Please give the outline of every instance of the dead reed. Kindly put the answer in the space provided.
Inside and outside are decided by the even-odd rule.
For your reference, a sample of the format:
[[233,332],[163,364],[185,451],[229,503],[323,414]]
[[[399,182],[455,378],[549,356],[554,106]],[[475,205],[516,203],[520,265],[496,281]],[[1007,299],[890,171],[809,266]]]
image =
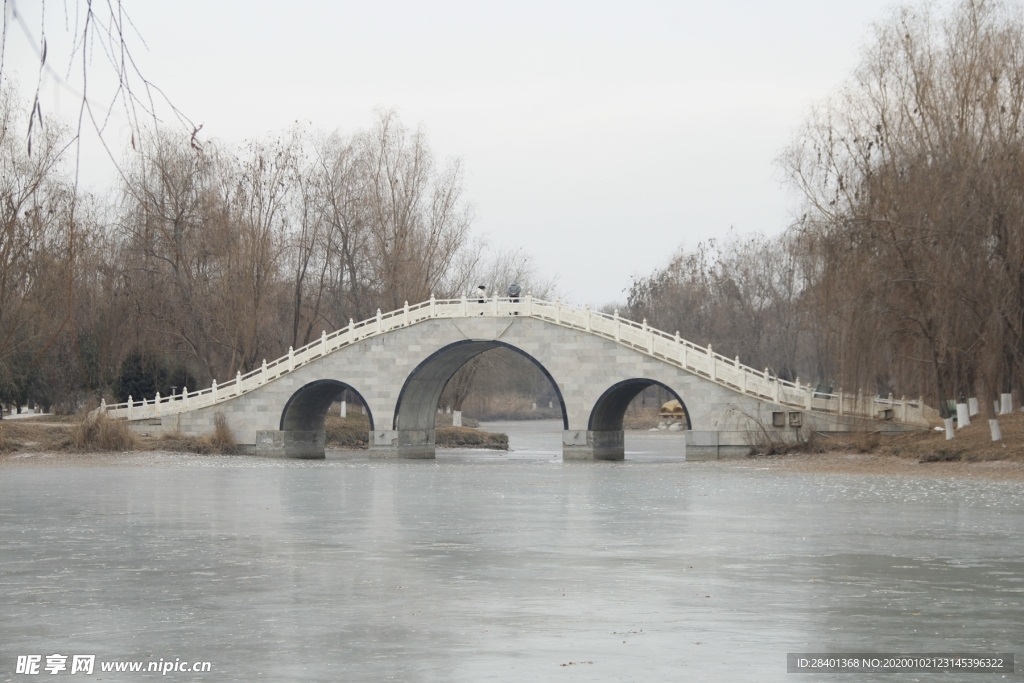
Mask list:
[[97,413],[89,416],[72,430],[71,440],[74,447],[79,450],[98,451],[124,451],[135,450],[138,446],[138,439],[129,427],[126,421],[107,418],[104,413]]

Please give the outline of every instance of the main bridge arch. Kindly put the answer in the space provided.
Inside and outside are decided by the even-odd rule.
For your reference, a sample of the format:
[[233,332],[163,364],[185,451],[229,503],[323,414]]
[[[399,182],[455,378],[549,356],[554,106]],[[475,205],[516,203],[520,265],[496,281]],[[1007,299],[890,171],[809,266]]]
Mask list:
[[[562,414],[563,428],[568,429],[568,414],[558,383],[544,365],[530,354],[515,345],[495,339],[491,340],[464,339],[450,344],[436,351],[425,359],[410,373],[397,397],[392,424],[391,439],[399,457],[413,458],[434,457],[435,447],[435,422],[438,404],[444,389],[458,370],[475,357],[492,349],[505,348],[527,358],[542,372],[553,388]],[[387,441],[388,435],[381,430],[374,440]]]

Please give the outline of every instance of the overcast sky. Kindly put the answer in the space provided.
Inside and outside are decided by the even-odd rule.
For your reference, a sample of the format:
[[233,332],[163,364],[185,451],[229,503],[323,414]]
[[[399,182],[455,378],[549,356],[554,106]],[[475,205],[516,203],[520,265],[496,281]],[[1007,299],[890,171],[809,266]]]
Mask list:
[[[375,107],[396,108],[406,125],[424,125],[436,155],[463,159],[467,194],[475,208],[475,230],[495,246],[518,246],[533,255],[543,275],[557,276],[560,291],[576,303],[622,301],[631,279],[664,264],[677,247],[736,232],[778,234],[798,207],[773,163],[813,104],[835,90],[854,68],[872,22],[882,19],[893,3],[876,0],[746,2],[735,0],[712,2],[372,2],[179,0],[172,2],[123,1],[146,45],[134,51],[139,67],[210,137],[233,143],[283,130],[297,120],[344,133],[369,126]],[[23,90],[35,84],[35,74],[22,30],[10,24],[5,69],[17,74]],[[66,39],[64,5],[47,3],[51,62],[63,73],[59,42]],[[43,90],[44,112],[71,116],[75,102],[51,82]],[[91,151],[85,165],[89,185],[110,184],[111,169],[96,162]],[[37,32],[38,2],[20,0],[16,5]],[[71,26],[75,0],[67,0]]]

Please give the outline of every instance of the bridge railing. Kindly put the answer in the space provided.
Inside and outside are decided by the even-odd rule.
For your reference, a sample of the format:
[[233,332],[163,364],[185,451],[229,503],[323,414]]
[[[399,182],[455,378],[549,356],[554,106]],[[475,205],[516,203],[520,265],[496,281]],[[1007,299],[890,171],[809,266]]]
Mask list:
[[743,365],[738,358],[729,359],[713,351],[712,346],[703,347],[647,325],[646,319],[640,323],[585,307],[581,309],[565,305],[559,300],[550,302],[527,296],[518,298],[486,298],[432,299],[385,313],[378,310],[375,316],[359,322],[349,321],[349,325],[329,334],[325,330],[318,339],[298,349],[290,348],[287,354],[218,385],[215,379],[208,388],[190,392],[186,389],[173,396],[101,406],[109,415],[136,420],[154,418],[209,406],[240,396],[337,350],[365,339],[432,319],[478,317],[530,317],[604,337],[677,366],[742,394],[794,408],[874,419],[919,422],[925,417],[923,400],[908,400],[816,391],[813,387],[772,376],[767,368],[762,371]]

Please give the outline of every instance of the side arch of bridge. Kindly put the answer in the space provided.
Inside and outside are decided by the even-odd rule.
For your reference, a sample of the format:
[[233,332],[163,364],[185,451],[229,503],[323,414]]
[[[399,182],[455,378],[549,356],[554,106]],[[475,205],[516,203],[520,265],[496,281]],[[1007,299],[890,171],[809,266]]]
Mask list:
[[622,381],[610,387],[598,400],[593,409],[588,425],[588,429],[605,431],[622,430],[626,411],[633,399],[644,390],[652,386],[659,386],[673,396],[683,406],[687,430],[693,429],[689,411],[686,407],[685,401],[670,387],[652,379],[638,378]]
[[280,418],[280,431],[312,431],[324,429],[326,415],[337,397],[346,390],[354,394],[365,404],[371,432],[375,427],[372,411],[358,391],[346,383],[333,379],[320,379],[309,383],[298,389],[286,402]]

